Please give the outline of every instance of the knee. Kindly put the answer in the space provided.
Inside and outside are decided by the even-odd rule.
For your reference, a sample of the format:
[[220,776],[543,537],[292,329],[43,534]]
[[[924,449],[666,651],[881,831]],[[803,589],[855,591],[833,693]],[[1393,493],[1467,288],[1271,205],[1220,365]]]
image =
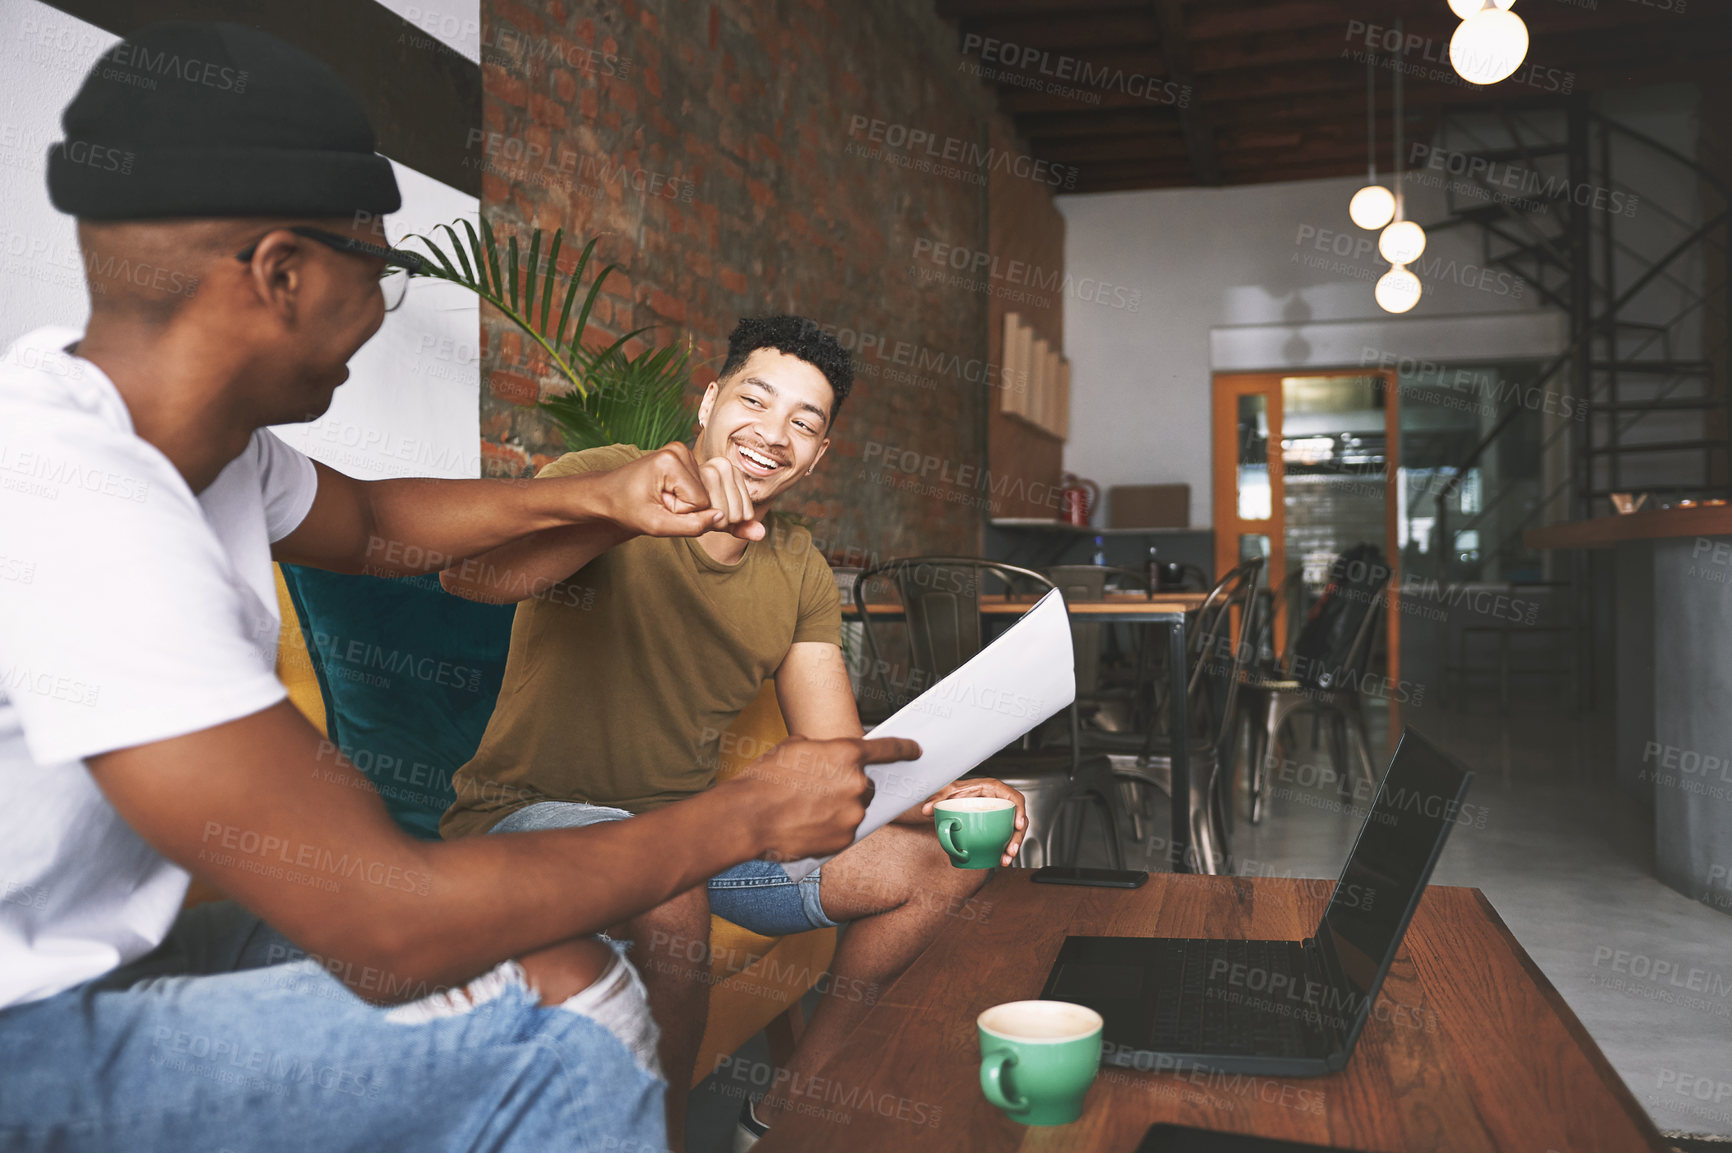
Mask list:
[[935,837],[925,837],[921,842],[918,860],[922,886],[948,894],[971,895],[983,887],[993,874],[990,870],[956,868]]
[[627,921],[628,934],[634,942],[645,942],[654,934],[707,937],[709,921],[709,907],[706,887],[699,885]]
[[614,958],[613,950],[606,944],[592,936],[566,942],[526,955],[518,960],[530,986],[539,996],[543,1006],[557,1005],[587,988],[608,969]]
[[700,885],[631,919],[626,926],[626,934],[633,943],[634,956],[641,954],[646,958],[657,955],[683,955],[689,951],[707,948],[709,933],[709,907],[706,889]]

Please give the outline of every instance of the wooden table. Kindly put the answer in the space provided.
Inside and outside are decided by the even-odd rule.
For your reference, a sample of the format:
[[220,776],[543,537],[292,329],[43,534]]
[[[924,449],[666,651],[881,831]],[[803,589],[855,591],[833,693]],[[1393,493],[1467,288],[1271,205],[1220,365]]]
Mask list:
[[[1101,601],[1066,602],[1069,615],[1095,623],[1126,623],[1153,626],[1164,630],[1167,639],[1169,688],[1169,733],[1189,733],[1184,627],[1187,614],[1203,605],[1207,594],[1172,592],[1155,595],[1108,593]],[[1172,869],[1188,872],[1194,864],[1203,872],[1214,873],[1217,862],[1213,855],[1203,856],[1190,852],[1193,823],[1187,741],[1172,741],[1170,839],[1165,855]],[[981,615],[989,618],[1021,615],[1038,603],[1038,597],[1012,597],[1001,594],[981,594],[978,599]],[[901,620],[905,614],[901,602],[868,603],[867,610],[873,620]],[[852,600],[843,603],[843,618],[857,620],[860,616]]]
[[1034,885],[1027,870],[1002,870],[865,1016],[838,1057],[797,1098],[807,1112],[788,1114],[757,1147],[759,1152],[900,1150],[1133,1152],[1150,1123],[1164,1121],[1381,1153],[1549,1153],[1627,1153],[1670,1149],[1583,1027],[1477,889],[1433,886],[1426,892],[1346,1070],[1318,1078],[1271,1078],[1201,1073],[1157,1074],[1102,1067],[1078,1123],[1056,1128],[1019,1127],[986,1102],[979,1089],[975,1016],[994,1003],[1037,997],[1065,934],[1301,938],[1315,929],[1332,881],[1158,874],[1134,891]]

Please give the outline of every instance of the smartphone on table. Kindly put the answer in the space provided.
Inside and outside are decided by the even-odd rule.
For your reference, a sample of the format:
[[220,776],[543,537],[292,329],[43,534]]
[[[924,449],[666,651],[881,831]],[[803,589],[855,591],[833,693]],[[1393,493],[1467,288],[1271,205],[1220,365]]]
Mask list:
[[1062,866],[1047,866],[1035,871],[1031,879],[1037,883],[1133,889],[1145,883],[1148,878],[1148,872],[1139,870],[1118,870]]

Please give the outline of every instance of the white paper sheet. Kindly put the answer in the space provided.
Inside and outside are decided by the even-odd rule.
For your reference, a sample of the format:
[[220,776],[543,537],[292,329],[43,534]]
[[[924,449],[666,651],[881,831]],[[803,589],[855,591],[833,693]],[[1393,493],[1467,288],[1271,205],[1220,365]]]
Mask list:
[[[1060,593],[1051,591],[989,646],[870,732],[869,737],[905,737],[920,743],[922,755],[913,761],[868,766],[866,771],[878,787],[854,838],[857,842],[963,775],[1070,704],[1075,698],[1074,657],[1069,619]],[[785,865],[790,876],[798,880],[823,862],[810,858]]]

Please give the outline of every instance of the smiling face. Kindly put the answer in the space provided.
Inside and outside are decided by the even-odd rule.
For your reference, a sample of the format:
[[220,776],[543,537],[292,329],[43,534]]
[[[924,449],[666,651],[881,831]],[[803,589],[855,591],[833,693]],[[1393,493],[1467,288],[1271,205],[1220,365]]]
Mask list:
[[[368,255],[337,251],[310,239],[294,237],[297,252],[287,266],[300,270],[298,307],[282,348],[285,367],[292,369],[296,387],[281,389],[275,396],[286,414],[277,419],[299,421],[315,419],[329,409],[335,389],[349,378],[348,362],[380,328],[386,312],[379,282],[384,261]],[[311,222],[329,232],[383,245],[384,239],[351,220],[324,220]]]
[[725,459],[747,479],[747,491],[755,505],[767,504],[810,472],[827,448],[834,393],[824,374],[810,363],[772,348],[757,348],[732,375],[709,385],[699,411],[700,432],[693,452],[700,462],[717,456]]

